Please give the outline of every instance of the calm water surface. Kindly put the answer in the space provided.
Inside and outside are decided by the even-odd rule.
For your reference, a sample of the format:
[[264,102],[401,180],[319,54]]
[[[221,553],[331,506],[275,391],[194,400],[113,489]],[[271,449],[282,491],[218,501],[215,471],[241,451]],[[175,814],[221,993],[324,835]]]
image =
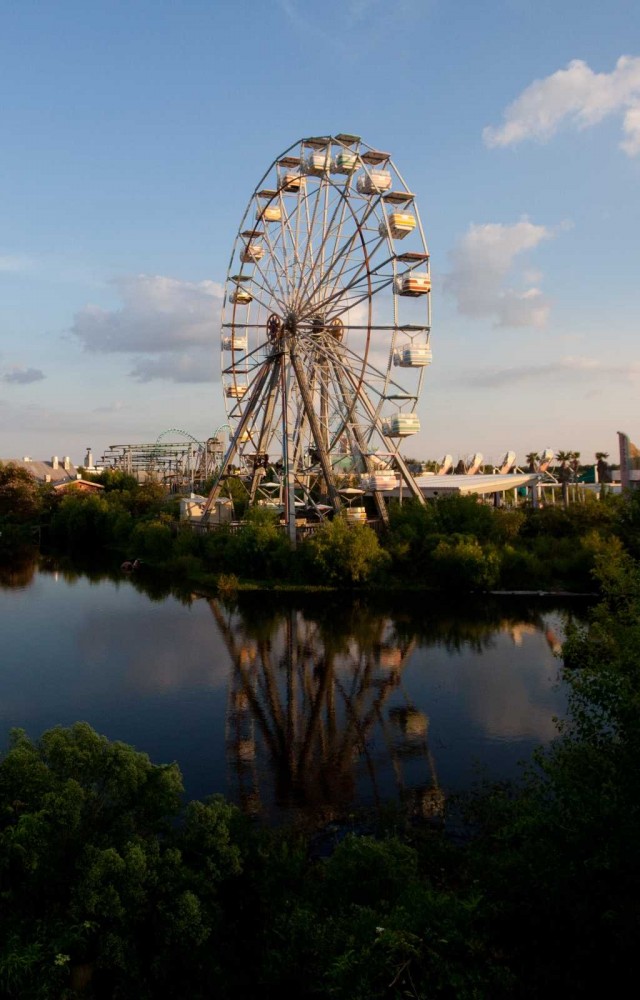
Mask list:
[[492,778],[510,777],[535,746],[548,743],[556,733],[553,717],[566,711],[565,693],[558,681],[557,645],[575,605],[546,601],[494,599],[446,603],[424,595],[354,598],[331,595],[244,594],[231,601],[146,595],[143,581],[89,577],[28,566],[5,570],[0,580],[1,661],[0,666],[0,740],[4,747],[9,728],[21,726],[34,738],[53,725],[85,720],[101,733],[137,746],[157,762],[179,761],[189,798],[222,791],[249,810],[273,820],[301,813],[324,819],[358,806],[400,799],[421,813],[438,812],[443,794],[468,788],[480,771]]

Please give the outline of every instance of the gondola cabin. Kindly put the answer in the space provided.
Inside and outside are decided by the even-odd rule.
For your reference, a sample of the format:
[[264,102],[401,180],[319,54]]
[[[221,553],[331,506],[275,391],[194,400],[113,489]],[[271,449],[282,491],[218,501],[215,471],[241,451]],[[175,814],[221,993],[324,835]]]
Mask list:
[[432,348],[428,345],[409,345],[397,350],[394,355],[394,365],[399,367],[408,368],[426,367],[432,363]]
[[265,248],[259,244],[252,243],[245,245],[240,256],[242,263],[252,263],[260,261],[264,256],[265,252]]
[[314,176],[321,176],[329,172],[330,164],[330,159],[326,152],[316,152],[309,155],[305,162],[305,170],[307,174]]
[[396,289],[399,295],[410,296],[414,297],[427,294],[431,291],[431,279],[429,273],[421,273],[414,271],[409,271],[399,277],[396,282]]
[[266,222],[280,222],[282,217],[282,212],[279,205],[269,205],[262,209],[258,209],[256,212],[256,219]]
[[335,156],[331,168],[333,173],[348,174],[357,169],[360,164],[359,158],[356,153],[347,151],[342,151]]
[[233,336],[224,336],[222,339],[222,350],[231,350],[246,351],[248,341],[246,336],[231,335]]
[[389,437],[405,437],[419,432],[420,428],[420,423],[418,415],[414,413],[399,413],[383,421],[383,433]]
[[[404,212],[393,212],[388,215],[388,225],[391,236],[395,239],[402,239],[411,234],[416,226],[416,219],[413,214]],[[381,223],[381,235],[386,235],[386,231]]]
[[246,393],[248,388],[246,385],[241,385],[233,383],[226,387],[225,391],[227,398],[242,399]]
[[370,172],[362,175],[358,178],[357,185],[357,189],[359,193],[368,195],[381,193],[390,189],[392,182],[391,174],[385,170],[371,170]]
[[398,480],[396,474],[392,472],[378,472],[370,475],[361,477],[361,487],[367,491],[374,492],[380,492],[394,489],[398,484]]
[[252,300],[252,296],[246,289],[238,287],[231,293],[231,302],[237,305],[248,305]]
[[365,523],[367,519],[366,510],[365,506],[349,506],[344,512],[347,521],[353,523]]
[[297,193],[301,190],[304,190],[306,185],[305,178],[297,173],[287,173],[282,178],[280,182],[280,187],[283,193]]

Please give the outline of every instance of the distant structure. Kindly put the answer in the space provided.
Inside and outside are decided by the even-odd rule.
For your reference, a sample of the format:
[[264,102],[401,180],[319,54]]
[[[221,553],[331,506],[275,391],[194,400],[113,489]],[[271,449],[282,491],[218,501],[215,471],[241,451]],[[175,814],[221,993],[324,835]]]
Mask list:
[[622,489],[631,488],[637,489],[640,488],[640,448],[630,441],[628,435],[622,432],[618,432],[620,456],[620,477]]
[[9,463],[25,470],[40,483],[48,483],[56,485],[78,479],[80,474],[68,455],[61,459],[56,455],[49,460],[35,460],[28,455],[21,458],[9,458],[0,460],[5,464]]
[[[160,435],[155,442],[148,443],[111,445],[101,457],[100,464],[106,469],[121,471],[134,476],[140,481],[155,479],[174,491],[193,490],[201,487],[218,470],[224,451],[224,440],[218,435],[208,438],[206,442],[201,442],[186,432],[172,427]],[[90,449],[86,455],[91,455]]]
[[51,461],[41,460],[35,460],[29,456],[24,456],[20,459],[14,458],[0,459],[3,464],[11,464],[26,471],[38,482],[42,484],[50,484],[56,493],[63,493],[70,489],[81,492],[99,492],[104,488],[100,485],[83,479],[81,474],[68,456],[64,456],[61,460],[58,456],[52,456]]

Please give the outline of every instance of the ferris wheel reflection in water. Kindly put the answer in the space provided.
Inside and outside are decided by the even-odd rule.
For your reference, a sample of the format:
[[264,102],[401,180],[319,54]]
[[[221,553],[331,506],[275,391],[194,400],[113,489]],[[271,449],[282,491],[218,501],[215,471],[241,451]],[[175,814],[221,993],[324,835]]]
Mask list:
[[394,796],[413,813],[432,819],[443,817],[444,803],[428,741],[428,717],[408,700],[401,677],[416,642],[396,635],[391,619],[363,611],[348,638],[338,635],[329,621],[326,626],[293,608],[251,623],[230,605],[214,599],[209,603],[232,661],[226,719],[226,748],[233,796],[242,809],[252,814],[295,816],[325,822],[344,816],[358,801],[377,808]]

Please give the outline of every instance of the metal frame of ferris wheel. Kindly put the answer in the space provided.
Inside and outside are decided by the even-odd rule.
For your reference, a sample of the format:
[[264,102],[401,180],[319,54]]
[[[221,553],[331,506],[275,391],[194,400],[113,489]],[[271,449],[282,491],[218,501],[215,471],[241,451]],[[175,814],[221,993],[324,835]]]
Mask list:
[[[396,476],[421,503],[424,499],[399,450],[402,439],[420,428],[415,411],[426,367],[430,362],[430,289],[429,256],[415,199],[388,154],[369,147],[358,137],[343,134],[299,140],[273,161],[253,193],[234,244],[227,277],[221,334],[222,377],[232,438],[202,516],[206,517],[236,459],[247,482],[250,503],[260,502],[269,455],[276,443],[278,455],[270,467],[279,466],[284,487],[285,514],[291,538],[295,538],[295,491],[309,499],[318,485],[335,511],[343,505],[336,480],[341,459],[350,451],[359,473],[371,477],[373,495],[381,518],[388,518],[383,491]],[[415,313],[415,299],[426,300],[426,314],[420,323],[401,323],[399,302],[409,299]],[[403,253],[397,243],[409,235],[421,249]],[[387,308],[387,323],[372,310],[378,303]],[[245,229],[253,213],[260,228]]]

